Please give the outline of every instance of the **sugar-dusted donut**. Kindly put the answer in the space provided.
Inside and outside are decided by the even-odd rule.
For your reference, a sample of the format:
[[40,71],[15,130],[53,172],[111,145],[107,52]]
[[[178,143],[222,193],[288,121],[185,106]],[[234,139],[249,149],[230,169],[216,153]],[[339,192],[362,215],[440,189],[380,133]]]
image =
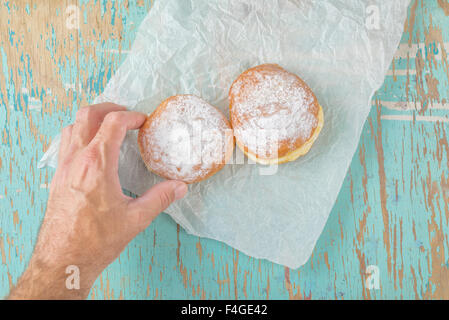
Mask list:
[[273,64],[264,64],[250,69],[242,73],[233,83],[229,92],[230,116],[237,145],[248,157],[262,164],[278,164],[293,161],[308,152],[321,131],[324,122],[323,111],[311,89],[301,78],[277,65]]
[[198,182],[208,178],[220,170],[232,156],[234,145],[234,140],[231,127],[225,116],[217,109],[199,97],[192,95],[177,95],[169,98],[162,102],[153,113],[151,113],[139,131],[138,138],[138,144],[142,158],[147,168],[158,175],[167,179],[179,180],[189,183]]

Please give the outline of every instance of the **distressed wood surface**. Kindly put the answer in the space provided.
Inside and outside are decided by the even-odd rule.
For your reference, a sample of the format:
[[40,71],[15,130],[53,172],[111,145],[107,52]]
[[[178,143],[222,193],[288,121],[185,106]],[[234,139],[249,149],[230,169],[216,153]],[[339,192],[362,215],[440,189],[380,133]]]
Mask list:
[[[449,298],[449,164],[448,123],[449,67],[447,53],[449,49],[449,4],[447,0],[412,0],[401,43],[384,83],[372,100],[372,109],[337,201],[309,262],[295,271],[263,260],[253,259],[221,243],[188,235],[166,215],[162,215],[130,244],[117,261],[108,267],[94,285],[90,297],[94,299],[207,299],[212,298],[267,299],[354,299]],[[26,267],[45,211],[49,182],[54,173],[52,169],[37,170],[37,162],[48,147],[52,137],[64,126],[72,122],[78,107],[91,103],[126,56],[140,23],[151,7],[151,1],[77,1],[25,0],[21,1],[3,1],[0,5],[0,104],[0,296],[6,295]],[[379,288],[365,286],[371,269],[379,276]],[[79,29],[73,28],[73,15],[80,13]]]

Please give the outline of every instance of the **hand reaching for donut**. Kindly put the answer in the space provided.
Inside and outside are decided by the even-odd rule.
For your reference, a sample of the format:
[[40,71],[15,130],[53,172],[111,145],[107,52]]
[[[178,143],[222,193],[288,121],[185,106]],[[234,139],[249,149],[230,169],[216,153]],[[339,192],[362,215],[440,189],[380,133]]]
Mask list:
[[[147,117],[142,113],[127,111],[124,107],[108,103],[81,108],[77,114],[75,123],[63,129],[58,160],[58,166],[50,187],[50,193],[45,216],[32,257],[28,267],[9,296],[10,299],[65,299],[86,298],[92,285],[103,269],[119,256],[129,242],[149,225],[156,216],[174,201],[183,197],[187,191],[186,183],[178,181],[166,181],[154,186],[139,198],[134,199],[123,194],[118,177],[118,162],[120,147],[128,130],[139,129]],[[67,270],[76,270],[79,274],[79,287],[67,287]]]

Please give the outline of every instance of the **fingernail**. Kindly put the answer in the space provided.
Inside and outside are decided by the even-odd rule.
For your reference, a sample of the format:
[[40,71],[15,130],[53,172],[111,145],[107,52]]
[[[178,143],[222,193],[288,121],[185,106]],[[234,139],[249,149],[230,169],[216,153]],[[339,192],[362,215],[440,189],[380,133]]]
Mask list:
[[186,184],[182,182],[179,182],[175,188],[174,192],[175,194],[175,200],[179,200],[183,198],[186,194],[188,190],[188,188]]

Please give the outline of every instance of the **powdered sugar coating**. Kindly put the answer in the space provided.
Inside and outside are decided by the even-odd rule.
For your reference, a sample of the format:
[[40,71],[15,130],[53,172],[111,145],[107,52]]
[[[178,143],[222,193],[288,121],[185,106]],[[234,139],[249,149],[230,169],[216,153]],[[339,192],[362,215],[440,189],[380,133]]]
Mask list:
[[230,89],[231,119],[236,139],[252,153],[261,158],[272,159],[283,155],[300,147],[311,137],[318,124],[317,116],[318,112],[318,103],[310,88],[298,76],[283,69],[279,66],[267,64],[249,69],[237,78]]
[[227,120],[221,112],[197,96],[191,95],[179,95],[170,98],[163,102],[149,117],[139,133],[139,145],[143,160],[149,169],[159,175],[168,179],[182,180],[188,183],[196,182],[205,179],[220,169],[233,153],[233,137],[231,128]]

